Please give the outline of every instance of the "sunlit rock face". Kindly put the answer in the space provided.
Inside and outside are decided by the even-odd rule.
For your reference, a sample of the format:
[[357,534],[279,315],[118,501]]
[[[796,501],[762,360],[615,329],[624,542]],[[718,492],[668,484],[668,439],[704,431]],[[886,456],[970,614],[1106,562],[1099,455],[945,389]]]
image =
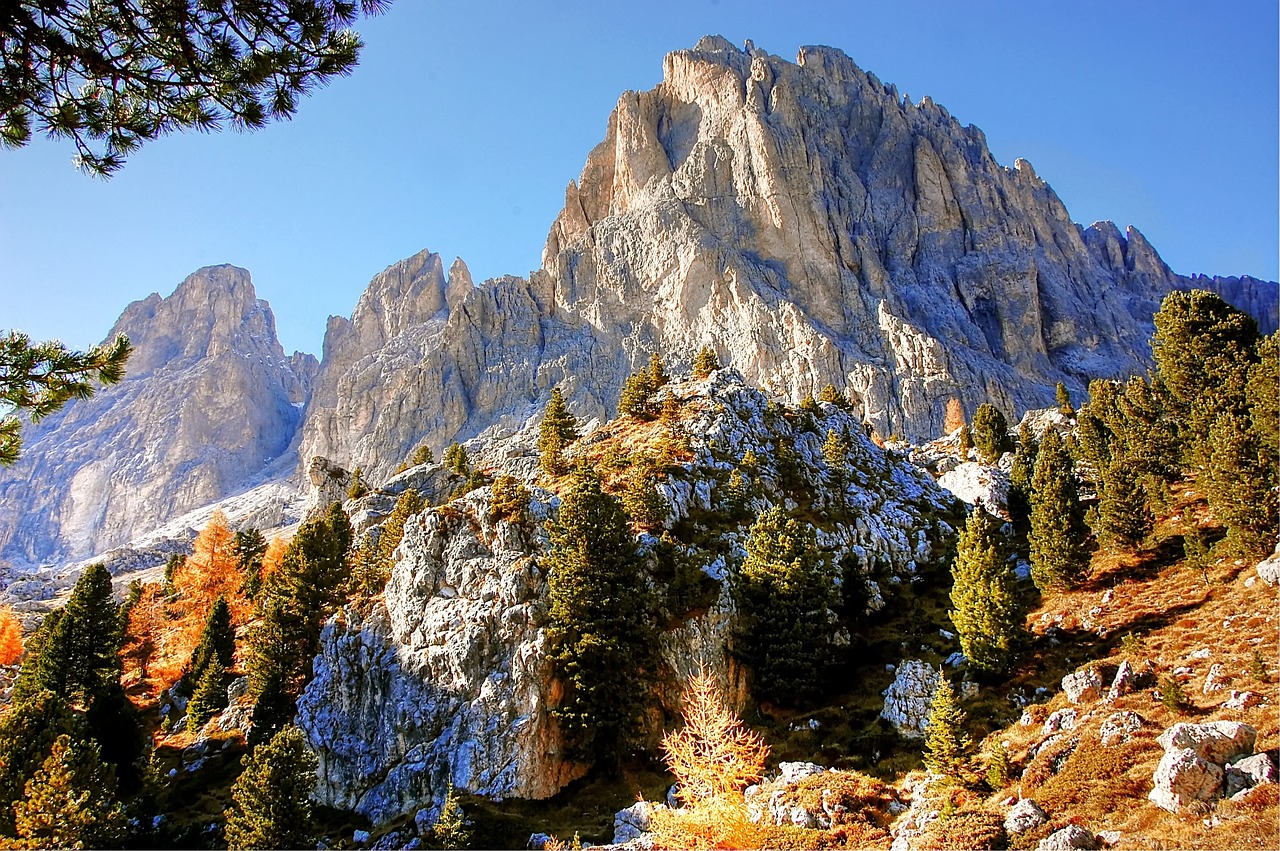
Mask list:
[[550,231],[540,271],[473,286],[459,260],[446,276],[440,257],[425,252],[388,269],[371,283],[351,319],[331,319],[320,386],[304,427],[303,452],[388,474],[419,441],[439,448],[450,440],[521,429],[558,383],[581,416],[612,414],[622,381],[655,350],[682,364],[706,344],[755,384],[794,402],[830,382],[854,397],[863,416],[882,434],[920,440],[940,435],[947,400],[955,396],[971,414],[981,402],[994,402],[1011,416],[1053,403],[1053,387],[1061,380],[1079,396],[1089,378],[1139,372],[1148,365],[1152,314],[1168,290],[1193,286],[1215,289],[1275,328],[1276,285],[1245,278],[1186,278],[1173,274],[1137,229],[1073,223],[1059,198],[1025,160],[1004,168],[989,153],[980,129],[962,124],[928,98],[914,104],[833,48],[804,47],[794,62],[712,37],[666,57],[663,82],[650,91],[624,93]]
[[0,471],[0,555],[12,562],[74,561],[103,552],[188,511],[244,490],[289,452],[318,366],[311,355],[286,356],[276,337],[274,318],[267,303],[257,299],[248,271],[229,266],[206,267],[189,276],[168,299],[155,294],[129,305],[108,335],[127,334],[135,346],[125,380],[24,429],[22,459],[13,467]]

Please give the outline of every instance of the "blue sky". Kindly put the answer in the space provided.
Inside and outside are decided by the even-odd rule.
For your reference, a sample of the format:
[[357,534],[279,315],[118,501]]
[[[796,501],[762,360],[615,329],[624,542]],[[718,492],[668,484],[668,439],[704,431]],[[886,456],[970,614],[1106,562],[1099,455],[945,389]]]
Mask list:
[[1176,272],[1277,277],[1277,101],[1277,4],[1269,0],[1215,4],[1174,0],[1117,2],[731,2],[727,0],[651,0],[642,4],[397,1],[386,15],[360,24],[367,45],[359,69],[303,101],[296,119],[254,133],[180,134],[147,145],[109,182],[87,178],[70,167],[71,145],[40,140],[19,151],[0,151],[0,326],[82,347],[100,340],[125,305],[154,291],[166,295],[203,264],[233,263],[251,270],[260,297],[271,301],[284,347],[319,353],[327,315],[349,313],[372,274],[424,248],[465,259],[477,281],[501,274],[524,274],[538,266],[547,231],[622,91],[657,85],[664,55],[712,32],[793,59],[801,44],[831,44],[916,101],[928,94],[961,121],[982,127],[998,162],[1028,158],[1082,224],[1103,218],[1140,228]]

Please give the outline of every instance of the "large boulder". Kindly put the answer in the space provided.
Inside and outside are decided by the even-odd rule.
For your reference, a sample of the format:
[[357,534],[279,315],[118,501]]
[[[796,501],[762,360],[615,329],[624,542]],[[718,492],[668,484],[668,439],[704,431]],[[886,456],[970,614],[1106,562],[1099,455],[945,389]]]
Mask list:
[[1224,784],[1225,772],[1222,767],[1203,758],[1192,748],[1170,749],[1164,754],[1153,776],[1153,788],[1147,797],[1156,805],[1171,812],[1178,812],[1193,803],[1212,800],[1220,795]]
[[1037,851],[1095,851],[1100,847],[1096,835],[1080,826],[1073,824],[1052,833],[1037,844]]
[[880,715],[892,724],[906,738],[923,738],[927,726],[932,700],[941,675],[933,666],[920,660],[907,660],[898,665],[893,683],[883,692],[884,704]]
[[1011,834],[1022,833],[1040,826],[1048,821],[1048,816],[1044,811],[1033,799],[1023,798],[1016,802],[1008,814],[1004,822],[1004,829]]
[[1256,729],[1245,723],[1229,721],[1215,721],[1201,724],[1187,723],[1178,723],[1166,730],[1157,740],[1167,752],[1190,748],[1201,758],[1221,766],[1239,756],[1252,754],[1257,736]]
[[1101,697],[1103,684],[1101,676],[1097,669],[1093,667],[1084,667],[1063,677],[1061,684],[1069,702],[1073,704],[1079,704],[1095,701]]

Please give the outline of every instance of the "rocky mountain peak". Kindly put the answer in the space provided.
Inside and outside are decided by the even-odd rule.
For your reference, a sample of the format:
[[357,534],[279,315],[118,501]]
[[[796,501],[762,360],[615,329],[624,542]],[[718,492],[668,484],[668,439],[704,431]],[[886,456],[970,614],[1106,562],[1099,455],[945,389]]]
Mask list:
[[206,267],[190,275],[167,299],[155,294],[128,306],[109,334],[127,333],[135,346],[125,380],[24,430],[24,453],[17,465],[0,472],[0,555],[17,564],[79,560],[105,551],[190,510],[242,491],[290,448],[318,366],[311,355],[286,356],[277,339],[273,315],[267,303],[257,298],[249,273],[232,265]]

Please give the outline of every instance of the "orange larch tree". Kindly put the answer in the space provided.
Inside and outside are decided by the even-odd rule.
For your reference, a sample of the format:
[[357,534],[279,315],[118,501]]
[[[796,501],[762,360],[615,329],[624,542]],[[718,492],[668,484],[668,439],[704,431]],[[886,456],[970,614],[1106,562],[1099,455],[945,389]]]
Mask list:
[[21,657],[24,651],[21,625],[12,611],[8,606],[0,607],[0,665],[7,666],[15,664]]
[[660,809],[652,813],[651,824],[655,847],[701,849],[765,847],[765,836],[761,827],[751,821],[742,794],[745,787],[762,779],[769,748],[760,735],[746,728],[738,717],[721,702],[715,678],[703,670],[691,679],[683,694],[685,727],[664,736],[662,743],[666,763],[678,781],[677,796],[684,809],[679,811]]

